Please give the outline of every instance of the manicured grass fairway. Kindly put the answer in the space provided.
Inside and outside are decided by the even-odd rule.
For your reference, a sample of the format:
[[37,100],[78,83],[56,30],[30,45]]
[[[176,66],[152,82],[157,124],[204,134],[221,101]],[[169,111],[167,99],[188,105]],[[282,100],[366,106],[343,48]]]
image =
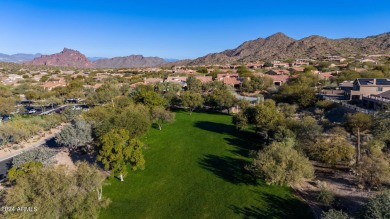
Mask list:
[[252,133],[237,133],[231,123],[231,117],[226,115],[199,113],[190,114],[183,112],[177,112],[175,123],[164,126],[162,132],[153,128],[143,140],[148,145],[145,151],[146,167],[143,171],[130,172],[123,183],[116,179],[109,180],[109,185],[104,187],[103,194],[112,200],[111,205],[101,213],[101,218],[167,218],[171,219],[182,218],[274,218],[312,218],[308,207],[301,201],[294,196],[289,188],[273,186],[268,186],[259,180],[256,183],[242,167],[251,160],[247,158],[248,150],[256,144],[255,137]]

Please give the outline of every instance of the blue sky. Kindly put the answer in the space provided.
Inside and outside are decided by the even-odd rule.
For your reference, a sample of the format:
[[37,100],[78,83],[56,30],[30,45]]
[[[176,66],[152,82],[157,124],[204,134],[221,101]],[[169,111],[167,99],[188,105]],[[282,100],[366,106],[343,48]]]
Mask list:
[[175,0],[169,1],[95,0],[0,0],[0,53],[12,54],[21,52],[28,53],[40,52],[46,54],[60,52],[64,47],[76,49],[88,56],[112,57],[134,54],[141,54],[147,56],[159,56],[165,58],[195,58],[213,52],[217,52],[236,47],[245,41],[271,35],[277,32],[282,32],[293,38],[298,39],[311,35],[320,35],[330,38],[357,37],[365,37],[390,31],[390,1],[386,0],[371,1],[355,0],[297,1],[225,0]]

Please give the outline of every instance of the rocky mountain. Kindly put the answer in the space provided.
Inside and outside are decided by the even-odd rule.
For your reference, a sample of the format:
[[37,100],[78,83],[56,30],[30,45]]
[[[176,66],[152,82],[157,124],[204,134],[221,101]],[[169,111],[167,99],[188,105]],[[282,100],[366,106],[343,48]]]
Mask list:
[[39,65],[58,66],[76,67],[81,68],[92,67],[93,63],[87,59],[87,57],[81,53],[79,51],[66,48],[64,48],[62,52],[50,55],[43,55],[28,62],[25,62],[25,64],[30,65]]
[[36,54],[27,54],[21,53],[10,55],[5,54],[1,53],[0,54],[0,62],[7,62],[22,63],[28,61],[30,61],[37,57],[41,56],[42,55],[38,53]]
[[225,64],[239,61],[242,62],[248,62],[260,60],[281,60],[291,58],[313,58],[331,55],[349,56],[352,55],[379,54],[390,54],[390,33],[386,33],[374,36],[363,38],[354,38],[330,39],[319,36],[311,36],[298,40],[293,39],[280,32],[266,38],[258,38],[258,39],[245,42],[235,49],[226,50],[222,52],[209,54],[191,61],[184,62],[184,64],[191,65],[218,64]]
[[164,64],[166,62],[164,59],[156,57],[145,57],[141,55],[132,55],[124,57],[104,58],[95,57],[91,58],[88,58],[83,54],[76,50],[65,48],[59,53],[48,55],[42,55],[30,61],[24,63],[28,65],[41,65],[58,66],[62,66],[84,68],[121,68],[144,67],[152,67]]
[[128,56],[122,57],[117,57],[106,59],[100,59],[95,61],[94,63],[94,67],[99,68],[122,68],[143,67],[152,67],[164,64],[167,62],[163,59],[158,57],[145,57],[141,55],[132,55]]

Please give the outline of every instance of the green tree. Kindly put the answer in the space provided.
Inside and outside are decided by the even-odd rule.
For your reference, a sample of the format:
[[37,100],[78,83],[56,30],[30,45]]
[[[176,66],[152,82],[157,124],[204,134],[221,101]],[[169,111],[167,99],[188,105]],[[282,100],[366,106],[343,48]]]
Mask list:
[[206,74],[208,73],[208,69],[205,67],[201,67],[197,69],[198,74],[199,73]]
[[199,107],[203,106],[204,99],[203,98],[201,94],[190,91],[185,91],[181,93],[180,98],[183,106],[189,109],[190,113],[190,115],[192,114],[193,110]]
[[202,90],[202,82],[194,76],[189,76],[187,79],[187,89],[194,92],[199,92],[199,94]]
[[269,137],[268,132],[273,130],[281,123],[283,119],[283,115],[278,111],[275,102],[272,100],[264,100],[266,101],[260,103],[255,106],[251,118],[252,116],[253,120],[249,119],[247,120],[249,121],[256,126],[257,129],[265,135],[267,139]]
[[105,177],[96,167],[85,163],[76,163],[76,167],[74,170],[64,166],[45,167],[35,171],[26,172],[23,176],[17,178],[15,184],[7,190],[4,199],[5,206],[25,206],[32,207],[31,211],[15,211],[6,213],[6,218],[94,218],[98,218],[99,210],[109,204],[109,200],[98,196],[97,189],[101,188],[102,183]]
[[320,136],[323,130],[322,126],[319,125],[317,120],[310,116],[304,116],[304,117],[298,120],[294,120],[290,119],[285,121],[286,124],[288,128],[294,132],[298,141],[296,145],[295,146],[296,149],[302,152],[310,152],[310,151],[315,143],[317,138]]
[[388,147],[390,144],[390,114],[388,113],[380,113],[380,114],[376,116],[372,127],[373,128],[372,133],[373,134],[375,139],[378,140],[385,142]]
[[273,82],[271,78],[267,77],[264,77],[254,76],[249,79],[244,80],[244,81],[241,87],[241,91],[246,92],[252,92],[265,90],[273,84]]
[[175,117],[175,114],[167,110],[163,107],[159,106],[161,107],[155,107],[155,108],[151,110],[151,119],[154,123],[158,125],[160,131],[162,128],[162,124],[173,121]]
[[248,125],[248,120],[244,114],[245,113],[241,112],[237,114],[236,114],[232,117],[232,121],[236,128],[241,131],[242,130],[246,129]]
[[10,98],[0,97],[0,115],[8,115],[12,112],[14,112],[16,108],[15,107],[16,102],[14,98]]
[[43,166],[41,162],[30,161],[32,162],[27,162],[19,166],[14,166],[9,170],[7,174],[7,178],[11,183],[15,182],[18,178],[23,176],[27,173],[33,171],[37,171],[43,167]]
[[294,149],[282,143],[277,143],[275,142],[268,146],[264,149],[258,152],[252,165],[251,168],[254,174],[258,177],[264,178],[267,184],[286,185],[290,185],[290,186],[303,181],[305,179],[309,179],[313,177],[314,173],[314,169],[309,160],[305,157],[301,155]]
[[136,103],[141,103],[150,108],[151,109],[158,106],[166,106],[167,104],[166,100],[164,98],[154,91],[140,90],[134,93],[133,99],[134,99]]
[[369,200],[366,206],[364,217],[366,219],[385,219],[390,218],[390,193],[389,191],[385,191],[380,194]]
[[381,186],[384,182],[388,182],[390,178],[390,167],[389,162],[382,153],[377,155],[364,155],[361,160],[361,165],[358,166],[357,171],[359,174],[358,176],[361,183],[362,184],[370,188],[380,188]]
[[246,66],[242,65],[243,66],[239,66],[237,69],[237,73],[238,73],[240,77],[253,77],[253,74]]
[[279,103],[277,106],[278,111],[282,113],[283,113],[284,117],[287,118],[292,118],[295,114],[297,110],[298,106],[294,104],[283,103]]
[[112,83],[106,82],[94,92],[89,95],[86,99],[86,102],[90,105],[99,105],[107,103],[112,101],[114,98],[115,97],[120,95],[120,92],[119,87],[117,83]]
[[208,95],[207,100],[207,101],[210,105],[218,107],[220,110],[224,110],[227,109],[229,114],[230,110],[230,108],[234,106],[237,102],[237,98],[229,91],[227,87],[221,87],[223,88],[215,89]]
[[281,87],[278,97],[278,99],[281,99],[281,102],[293,103],[297,103],[300,106],[304,108],[308,107],[314,104],[316,99],[315,92],[314,88],[310,87],[305,83],[298,83],[298,82],[291,85],[286,85],[286,84]]
[[113,175],[119,175],[121,181],[123,181],[123,177],[127,175],[127,165],[130,164],[132,169],[135,170],[139,168],[143,169],[145,162],[142,152],[142,148],[144,145],[141,141],[135,138],[131,140],[127,131],[123,129],[113,129],[102,136],[99,140],[99,151],[97,159],[103,163],[104,169],[112,171]]
[[317,160],[324,163],[329,165],[332,167],[336,167],[336,164],[343,161],[346,162],[353,160],[354,148],[348,141],[345,137],[344,133],[342,132],[340,133],[328,134],[323,136],[316,139],[316,142],[313,148],[311,148],[311,155]]
[[[129,102],[122,101],[120,104],[116,102],[115,108],[111,105],[98,106],[91,109],[87,112],[83,113],[83,118],[91,123],[93,127],[94,132],[97,137],[100,137],[114,128],[123,129],[127,130],[131,138],[140,137],[146,133],[149,129],[151,125],[149,109],[145,106],[141,104],[136,104]],[[115,102],[115,98],[113,102]]]

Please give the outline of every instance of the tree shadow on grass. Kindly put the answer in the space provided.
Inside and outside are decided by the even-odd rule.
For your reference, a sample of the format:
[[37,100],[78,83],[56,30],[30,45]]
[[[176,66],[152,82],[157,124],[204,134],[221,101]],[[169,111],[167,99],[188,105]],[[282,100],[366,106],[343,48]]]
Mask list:
[[217,176],[222,179],[228,182],[235,184],[242,184],[253,185],[257,184],[256,180],[253,176],[249,171],[245,169],[245,166],[249,164],[249,162],[244,160],[225,156],[226,157],[222,157],[214,155],[206,155],[200,160],[199,164],[201,167],[212,172]]
[[230,151],[235,154],[243,156],[248,158],[250,150],[256,150],[261,148],[261,141],[260,137],[253,132],[247,131],[238,131],[233,125],[229,125],[225,124],[206,121],[197,121],[194,126],[198,128],[212,132],[223,134],[227,134],[231,136],[224,139],[235,148]]
[[274,194],[265,193],[261,193],[257,191],[252,191],[258,195],[258,206],[239,207],[234,205],[228,207],[235,213],[241,216],[246,219],[253,218],[262,218],[266,219],[270,218],[309,219],[314,217],[308,206],[303,202],[298,199],[289,197],[290,198],[283,198],[279,197]]

